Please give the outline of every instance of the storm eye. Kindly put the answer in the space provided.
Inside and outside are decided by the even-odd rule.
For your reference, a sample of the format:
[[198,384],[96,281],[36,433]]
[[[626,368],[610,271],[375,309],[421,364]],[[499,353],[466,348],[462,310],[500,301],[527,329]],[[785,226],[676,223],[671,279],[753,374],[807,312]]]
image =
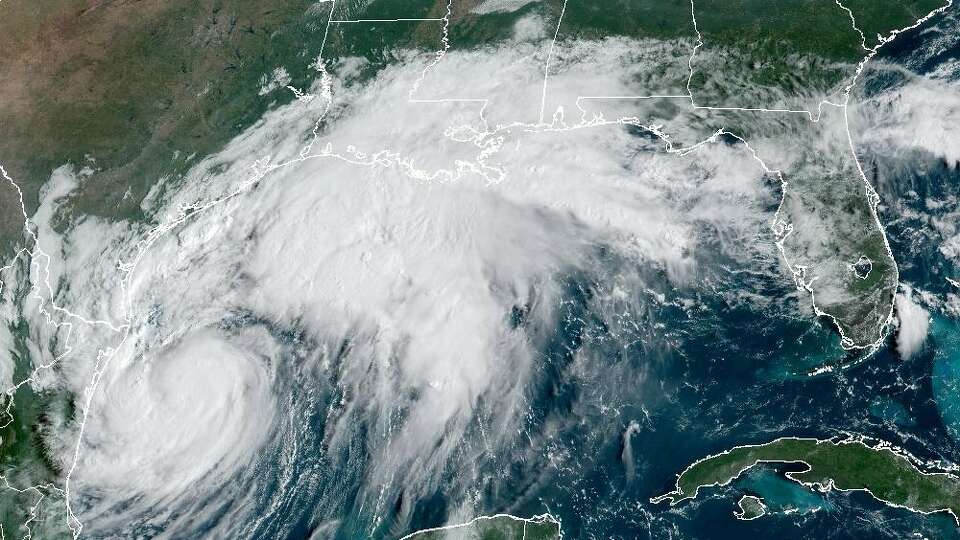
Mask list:
[[514,305],[511,310],[510,319],[510,325],[512,329],[516,329],[526,325],[530,308],[528,305]]
[[861,256],[857,262],[851,265],[851,269],[859,279],[866,279],[869,275],[873,267],[872,262],[867,256]]

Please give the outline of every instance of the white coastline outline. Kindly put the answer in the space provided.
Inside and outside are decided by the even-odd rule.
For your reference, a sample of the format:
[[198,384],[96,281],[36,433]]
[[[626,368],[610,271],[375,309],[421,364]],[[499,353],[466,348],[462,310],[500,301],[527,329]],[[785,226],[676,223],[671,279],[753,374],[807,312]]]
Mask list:
[[[678,474],[674,485],[676,490],[649,499],[650,504],[658,504],[669,500],[669,506],[673,507],[685,501],[697,499],[701,489],[727,486],[738,479],[743,473],[761,464],[801,464],[805,466],[805,470],[788,472],[783,475],[790,480],[808,489],[822,493],[833,491],[842,492],[865,492],[878,501],[890,507],[900,508],[924,515],[947,513],[951,515],[957,527],[960,527],[960,517],[949,507],[928,511],[922,510],[883,499],[875,494],[868,488],[841,488],[836,486],[833,479],[828,479],[825,484],[800,480],[794,475],[807,473],[813,469],[811,465],[802,459],[756,459],[725,480],[696,486],[692,494],[685,495],[679,484],[682,476],[700,463],[726,455],[738,449],[759,448],[782,441],[808,441],[820,444],[843,445],[858,444],[872,451],[888,450],[899,457],[904,458],[913,469],[922,476],[946,476],[960,482],[960,477],[951,473],[957,470],[954,466],[944,468],[932,462],[920,460],[907,451],[881,439],[874,445],[867,444],[866,437],[848,434],[828,439],[789,436],[776,438],[765,443],[736,445],[721,452],[703,457],[690,464]],[[921,466],[928,468],[936,467],[942,470],[931,472],[921,470]]]
[[547,513],[536,515],[530,518],[525,518],[509,514],[503,513],[479,516],[474,518],[467,522],[430,528],[419,530],[408,534],[397,540],[410,540],[419,535],[435,532],[440,532],[453,530],[470,527],[479,522],[489,520],[504,518],[524,522],[524,529],[523,540],[526,538],[526,528],[527,524],[536,524],[540,525],[548,523],[555,524],[558,530],[558,540],[563,540],[563,535],[562,524],[558,518],[547,512]]
[[[734,517],[739,520],[744,521],[751,521],[762,517],[768,514],[768,509],[766,505],[760,497],[745,494],[737,502],[738,509],[734,511]],[[749,499],[752,500],[760,507],[759,513],[750,517],[746,517],[746,510],[744,507],[744,502]]]

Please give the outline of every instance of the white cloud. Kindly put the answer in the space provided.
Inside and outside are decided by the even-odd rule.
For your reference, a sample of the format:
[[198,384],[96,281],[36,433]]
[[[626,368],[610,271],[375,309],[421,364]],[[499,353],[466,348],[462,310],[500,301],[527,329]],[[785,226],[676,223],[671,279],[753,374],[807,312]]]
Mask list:
[[896,299],[897,316],[899,321],[899,327],[897,333],[897,349],[902,358],[911,358],[921,348],[927,337],[930,321],[930,317],[926,310],[914,301],[912,290],[909,286],[904,286],[904,291],[897,294]]
[[[513,306],[527,306],[532,327],[550,328],[561,296],[559,277],[568,272],[600,273],[594,250],[603,244],[632,266],[653,265],[681,285],[695,280],[700,230],[710,230],[734,257],[775,257],[772,244],[759,243],[771,216],[776,188],[765,184],[755,160],[739,146],[708,145],[687,158],[673,155],[617,126],[537,133],[520,128],[503,132],[497,141],[461,136],[482,125],[477,104],[410,104],[406,99],[424,64],[390,68],[362,86],[337,87],[335,115],[309,158],[272,171],[258,185],[151,240],[123,292],[105,276],[119,258],[130,262],[144,233],[88,220],[67,235],[65,246],[101,242],[68,258],[70,285],[64,299],[93,313],[130,313],[131,333],[110,362],[96,395],[73,485],[74,502],[97,532],[181,518],[180,526],[234,475],[245,475],[250,462],[270,444],[295,444],[296,436],[279,418],[290,384],[318,393],[329,380],[343,396],[329,411],[323,440],[331,455],[347,451],[364,425],[366,457],[359,472],[360,500],[372,521],[389,510],[401,488],[407,501],[430,492],[452,466],[469,480],[473,464],[459,450],[466,434],[479,420],[490,452],[511,444],[524,411],[524,389],[539,355],[532,337],[508,323]],[[169,220],[182,206],[216,198],[249,181],[252,161],[270,155],[275,163],[298,155],[322,100],[296,102],[272,112],[214,156],[197,165],[168,200],[158,201],[160,221]],[[530,116],[529,103],[511,96],[537,94],[542,86],[537,55],[524,50],[449,53],[443,60],[456,76],[455,85],[490,95],[501,119]],[[599,54],[598,60],[550,79],[559,96],[571,95],[587,71],[620,85],[604,48],[586,47],[581,55]],[[296,331],[313,352],[295,381],[278,381],[273,372],[290,361],[288,348],[266,326]],[[79,396],[92,375],[98,345],[116,343],[109,335],[78,353],[63,373]],[[531,76],[490,81],[498,65]],[[242,502],[256,496],[253,491],[235,496]],[[189,467],[170,466],[189,455]],[[641,287],[634,277],[617,285]],[[250,321],[236,323],[241,313],[253,314]]]
[[546,23],[542,16],[534,13],[530,13],[517,21],[514,26],[513,38],[518,41],[537,41],[547,37],[547,32]]
[[291,78],[286,69],[281,66],[274,69],[269,76],[265,75],[260,79],[261,86],[257,94],[263,96],[279,88],[284,87],[290,84]]
[[500,12],[511,12],[516,11],[539,0],[485,0],[471,10],[475,14],[486,14]]
[[902,154],[904,150],[920,149],[951,162],[960,161],[960,147],[955,142],[960,139],[960,101],[955,86],[947,82],[922,78],[913,78],[907,84],[852,106],[851,117],[855,125],[854,132],[859,144],[866,145],[887,156]]
[[[181,339],[152,347],[141,353],[132,347],[122,349],[101,384],[95,411],[88,420],[86,444],[90,451],[82,453],[78,467],[87,478],[95,475],[97,496],[106,501],[122,502],[136,492],[140,504],[153,506],[161,516],[177,506],[178,500],[198,485],[221,486],[241,467],[249,463],[253,452],[263,444],[266,436],[273,431],[277,404],[272,395],[271,367],[257,356],[270,353],[259,349],[267,341],[261,336],[244,336],[232,344],[213,332],[199,329]],[[107,504],[88,516],[100,528],[123,525],[126,515]]]

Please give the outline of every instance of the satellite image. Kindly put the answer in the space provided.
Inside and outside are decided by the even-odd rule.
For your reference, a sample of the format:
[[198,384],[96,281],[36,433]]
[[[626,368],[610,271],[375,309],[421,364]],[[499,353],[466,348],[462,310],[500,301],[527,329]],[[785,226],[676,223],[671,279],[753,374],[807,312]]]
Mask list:
[[960,3],[942,0],[0,0],[0,539],[562,540],[960,539]]

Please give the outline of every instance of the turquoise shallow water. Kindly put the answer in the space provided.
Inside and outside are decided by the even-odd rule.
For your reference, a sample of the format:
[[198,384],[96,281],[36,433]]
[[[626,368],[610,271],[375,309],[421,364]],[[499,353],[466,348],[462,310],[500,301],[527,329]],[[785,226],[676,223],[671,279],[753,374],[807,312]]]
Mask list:
[[761,498],[770,513],[783,513],[787,512],[806,513],[817,511],[831,511],[835,506],[818,493],[805,488],[798,484],[784,478],[775,471],[769,468],[757,468],[747,474],[744,479],[740,481],[738,487]]
[[931,339],[936,345],[936,350],[931,381],[934,396],[942,419],[950,434],[956,439],[960,440],[960,324],[956,320],[948,319],[942,316],[934,316]]

